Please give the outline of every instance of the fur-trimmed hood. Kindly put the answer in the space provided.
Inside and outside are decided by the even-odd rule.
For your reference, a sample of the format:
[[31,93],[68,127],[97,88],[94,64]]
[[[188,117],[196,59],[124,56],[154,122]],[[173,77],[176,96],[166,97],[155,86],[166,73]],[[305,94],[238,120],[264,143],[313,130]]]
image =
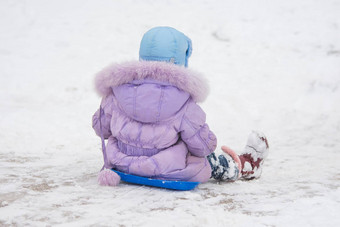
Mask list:
[[209,88],[207,80],[200,74],[189,69],[166,62],[146,61],[132,61],[119,64],[112,64],[106,67],[97,74],[95,78],[95,86],[96,90],[101,96],[105,96],[112,92],[112,87],[116,87],[120,85],[128,83],[134,80],[141,80],[145,79],[158,80],[158,81],[168,83],[180,89],[189,93],[195,102],[203,102],[209,94]]

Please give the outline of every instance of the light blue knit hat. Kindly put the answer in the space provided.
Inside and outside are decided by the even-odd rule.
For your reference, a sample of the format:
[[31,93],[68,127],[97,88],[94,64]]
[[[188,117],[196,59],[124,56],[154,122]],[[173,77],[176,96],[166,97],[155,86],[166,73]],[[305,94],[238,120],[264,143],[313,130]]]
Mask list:
[[186,68],[188,65],[188,59],[191,55],[192,51],[192,44],[190,39],[182,33],[173,28],[169,27],[155,27],[145,33],[140,44],[139,59],[147,61],[162,61],[171,62],[178,65],[184,65]]

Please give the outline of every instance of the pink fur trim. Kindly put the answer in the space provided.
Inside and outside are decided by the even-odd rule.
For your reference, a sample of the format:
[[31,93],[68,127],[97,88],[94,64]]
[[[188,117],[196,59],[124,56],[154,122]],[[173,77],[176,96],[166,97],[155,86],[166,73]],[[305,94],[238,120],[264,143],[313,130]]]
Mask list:
[[134,80],[151,79],[168,83],[176,87],[189,93],[195,102],[203,102],[209,94],[209,88],[207,80],[199,74],[184,67],[165,62],[149,61],[133,61],[119,64],[111,64],[98,73],[95,78],[95,87],[97,91],[101,96],[105,96],[111,93],[111,87],[113,87],[128,83]]
[[241,171],[242,173],[242,168],[241,161],[239,157],[233,150],[226,146],[222,146],[221,148],[223,152],[231,156],[237,165],[239,170],[239,174],[238,178],[240,178],[242,174]]
[[107,169],[105,169],[100,172],[99,171],[98,178],[98,183],[103,186],[117,186],[120,182],[120,176],[111,170]]

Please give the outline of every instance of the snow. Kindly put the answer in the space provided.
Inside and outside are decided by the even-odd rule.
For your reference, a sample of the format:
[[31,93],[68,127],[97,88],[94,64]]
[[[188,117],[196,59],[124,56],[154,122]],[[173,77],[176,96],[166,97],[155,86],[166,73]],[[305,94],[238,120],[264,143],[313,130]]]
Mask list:
[[[0,5],[0,192],[0,226],[340,226],[339,212],[340,208],[340,90],[340,1],[334,0],[231,1],[175,0],[144,1],[120,0],[87,1],[75,0],[46,1],[40,0],[1,0]],[[205,74],[211,83],[211,94],[202,107],[206,112],[210,128],[216,133],[220,145],[227,145],[240,152],[245,144],[249,131],[259,129],[267,135],[271,151],[264,165],[262,177],[258,180],[229,183],[218,183],[212,180],[189,192],[179,192],[122,183],[116,188],[98,186],[96,178],[103,162],[100,149],[100,140],[91,129],[91,117],[99,105],[100,99],[93,90],[93,75],[109,63],[138,59],[139,41],[146,30],[159,25],[173,26],[193,39],[193,54],[189,63],[190,68]]]

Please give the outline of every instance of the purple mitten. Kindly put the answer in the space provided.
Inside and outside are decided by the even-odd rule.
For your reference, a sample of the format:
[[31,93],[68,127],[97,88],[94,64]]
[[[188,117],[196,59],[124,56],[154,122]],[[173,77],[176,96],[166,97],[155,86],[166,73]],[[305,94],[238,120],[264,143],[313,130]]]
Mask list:
[[98,178],[98,183],[103,186],[117,186],[119,184],[120,180],[120,176],[111,170],[107,169],[105,169],[100,172],[99,171]]

